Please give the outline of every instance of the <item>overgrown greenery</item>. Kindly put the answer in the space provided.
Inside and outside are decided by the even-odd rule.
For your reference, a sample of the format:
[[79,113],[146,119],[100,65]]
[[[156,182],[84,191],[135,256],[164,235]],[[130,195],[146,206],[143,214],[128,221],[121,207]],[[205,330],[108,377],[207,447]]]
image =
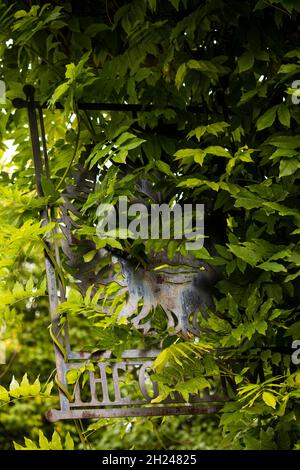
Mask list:
[[[1,78],[7,86],[6,103],[1,109],[0,133],[1,137],[0,276],[1,321],[6,323],[7,364],[1,366],[0,411],[0,448],[10,448],[13,441],[28,448],[83,448],[161,448],[300,449],[299,401],[300,374],[291,362],[292,340],[299,339],[300,213],[298,209],[300,166],[300,109],[292,100],[292,82],[300,78],[299,2],[295,0],[202,0],[165,0],[33,2],[25,1],[0,2]],[[47,329],[49,321],[42,251],[45,237],[56,223],[40,228],[40,210],[46,202],[58,213],[63,193],[72,182],[71,171],[79,161],[98,173],[100,181],[84,203],[76,202],[79,212],[76,236],[94,241],[94,249],[80,254],[86,263],[94,259],[100,249],[109,245],[127,254],[140,263],[146,263],[150,252],[166,248],[166,240],[98,240],[95,231],[95,211],[100,202],[116,203],[118,196],[141,197],[136,182],[146,175],[165,202],[206,202],[211,208],[206,234],[214,233],[215,251],[203,248],[192,254],[221,269],[223,278],[216,286],[215,301],[217,313],[200,322],[205,331],[198,346],[192,338],[167,337],[162,312],[157,311],[155,319],[160,343],[165,349],[157,361],[155,373],[165,395],[174,389],[173,378],[177,378],[176,388],[185,396],[207,386],[209,376],[221,374],[232,379],[238,387],[219,415],[211,417],[101,420],[90,423],[82,430],[79,424],[57,424],[51,441],[53,427],[43,419],[43,412],[57,404],[56,389],[51,392],[53,375],[52,345]],[[61,277],[68,283],[70,295],[59,311],[70,313],[75,338],[93,348],[114,348],[117,353],[129,346],[152,345],[152,339],[143,340],[140,334],[127,324],[119,324],[115,314],[125,301],[115,284],[81,294],[76,287],[71,269],[63,262]],[[43,180],[44,198],[37,200],[26,110],[13,108],[12,99],[24,97],[24,84],[34,84],[36,99],[50,106],[44,112],[52,180]],[[79,101],[152,104],[155,110],[135,113],[78,111]],[[107,303],[113,314],[103,316],[97,302],[102,293],[113,295],[115,300]],[[171,240],[167,247],[169,256],[178,251],[186,255],[183,241]],[[6,156],[7,140],[16,145],[11,160]],[[82,333],[80,319],[83,315],[91,333]],[[186,370],[192,371],[192,379],[182,383]],[[197,112],[187,112],[186,105],[200,106]],[[63,111],[54,108],[57,101],[65,106]],[[108,258],[98,265],[101,271]]]

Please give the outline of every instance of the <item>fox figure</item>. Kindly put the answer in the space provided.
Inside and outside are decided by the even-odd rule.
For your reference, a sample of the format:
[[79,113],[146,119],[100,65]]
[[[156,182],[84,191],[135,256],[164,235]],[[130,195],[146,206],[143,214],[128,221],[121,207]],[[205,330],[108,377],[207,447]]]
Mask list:
[[[197,260],[192,267],[186,264],[154,266],[148,268],[136,267],[130,260],[119,258],[121,270],[128,295],[128,301],[119,313],[119,320],[123,317],[131,320],[133,325],[147,335],[151,327],[151,310],[160,305],[167,316],[170,334],[176,334],[180,333],[187,338],[191,335],[200,336],[200,328],[197,320],[198,312],[201,312],[204,318],[208,318],[208,310],[214,309],[211,293],[211,287],[218,278],[218,273],[209,265]],[[144,301],[141,309],[138,313],[140,301]]]

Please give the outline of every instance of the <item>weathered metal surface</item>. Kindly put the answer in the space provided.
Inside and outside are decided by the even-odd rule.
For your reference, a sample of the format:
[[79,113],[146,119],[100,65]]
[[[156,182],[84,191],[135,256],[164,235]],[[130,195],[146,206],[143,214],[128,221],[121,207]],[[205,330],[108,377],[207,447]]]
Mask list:
[[[83,217],[78,208],[78,204],[83,204],[94,187],[97,176],[94,171],[89,170],[80,163],[74,169],[72,173],[74,184],[68,185],[63,195],[64,202],[61,206],[61,215],[59,222],[64,237],[61,241],[62,249],[73,276],[79,281],[78,285],[84,294],[90,285],[94,285],[95,289],[101,284],[116,282],[124,287],[123,293],[128,292],[128,298],[126,304],[119,313],[119,319],[123,316],[131,322],[133,326],[145,334],[151,333],[152,321],[151,315],[156,306],[161,306],[167,317],[168,322],[167,327],[170,335],[181,334],[186,337],[192,335],[199,336],[201,331],[198,321],[199,313],[207,318],[210,310],[214,310],[211,292],[212,287],[219,277],[218,272],[209,264],[190,256],[184,256],[178,253],[170,260],[164,252],[150,255],[147,269],[136,265],[133,261],[113,251],[113,257],[107,250],[97,250],[93,241],[79,239],[74,235],[77,225],[74,219],[79,220]],[[150,190],[143,179],[136,183],[145,196]],[[84,262],[84,254],[92,251],[96,252],[93,258],[89,262]],[[113,260],[120,265],[123,279],[116,275]],[[99,263],[103,257],[107,257],[107,262],[104,267],[98,268]],[[137,314],[139,305],[142,300],[143,304],[141,311]],[[157,269],[162,265],[164,269]]]
[[[105,351],[97,352],[76,351],[71,351],[68,355],[68,359],[73,360],[90,360],[105,359],[109,359],[113,358],[113,353],[109,349]],[[122,359],[139,358],[145,358],[143,359],[152,358],[156,358],[161,351],[156,349],[142,350],[131,349],[129,350],[125,350],[121,355]]]
[[[127,320],[132,318],[132,324],[146,335],[151,330],[151,311],[160,305],[168,318],[168,330],[170,335],[181,334],[187,338],[190,334],[200,336],[200,327],[197,320],[199,310],[206,319],[208,315],[208,309],[214,310],[210,289],[217,278],[217,274],[211,266],[195,259],[194,266],[189,264],[191,258],[181,256],[180,260],[171,260],[162,256],[147,269],[136,267],[128,259],[120,259],[126,287],[129,294],[127,303],[119,313],[119,319],[124,316]],[[139,303],[142,299],[143,305],[141,311],[137,314]],[[158,266],[164,266],[160,270]]]
[[[223,379],[219,379],[219,391],[203,390],[200,394],[190,396],[188,404],[179,393],[174,393],[167,399],[159,403],[151,403],[159,394],[158,384],[151,381],[151,367],[160,350],[128,350],[123,352],[120,359],[115,359],[111,351],[92,352],[84,351],[75,352],[70,350],[67,321],[62,331],[59,324],[60,318],[57,312],[59,303],[65,299],[63,289],[57,277],[52,259],[56,258],[56,263],[60,266],[60,251],[58,245],[53,246],[48,239],[47,244],[49,252],[45,251],[45,261],[52,330],[55,340],[54,347],[60,403],[60,410],[50,410],[47,414],[47,420],[74,419],[131,416],[158,416],[184,414],[205,414],[216,413],[227,399],[226,386]],[[120,257],[116,261],[120,263],[123,279],[117,281],[128,293],[127,303],[120,312],[119,317],[125,316],[134,326],[145,334],[151,334],[153,308],[161,306],[167,317],[167,328],[170,334],[180,334],[184,336],[199,335],[201,330],[197,318],[198,312],[206,318],[208,314],[207,309],[213,309],[210,289],[218,277],[216,271],[209,265],[192,257],[183,257],[179,255],[171,260],[167,259],[165,254],[153,255],[152,261],[147,268],[136,267],[131,260]],[[95,244],[89,240],[79,240],[73,235],[76,224],[73,216],[82,217],[75,201],[84,202],[94,187],[96,175],[79,163],[73,172],[74,184],[67,186],[63,196],[64,202],[61,207],[61,217],[58,221],[64,237],[62,241],[62,251],[75,278],[79,281],[83,294],[92,285],[106,284],[116,280],[115,275],[114,264],[108,265],[100,272],[97,266],[101,257],[111,255],[103,250],[98,250],[94,258],[86,264],[83,259],[84,254],[95,249]],[[34,99],[32,86],[24,89],[28,100],[18,105],[27,107],[38,196],[44,196],[41,183],[43,174],[50,178],[43,120],[42,108]],[[88,372],[88,377],[82,386],[79,379],[73,390],[68,386],[67,373],[73,369],[79,369],[88,364],[93,365]],[[48,208],[46,207],[41,216],[43,225],[48,223]],[[41,155],[37,114],[39,118],[44,161]],[[143,301],[143,308],[138,312],[139,301]],[[161,269],[156,269],[163,264],[170,265]],[[144,194],[146,186],[141,184]]]
[[[31,87],[24,87],[24,91],[27,95],[28,116],[30,129],[32,149],[36,178],[37,192],[39,197],[43,197],[43,192],[41,183],[43,171],[43,164],[39,140],[39,132],[36,112],[36,108],[34,104],[34,89]],[[58,288],[55,270],[53,263],[46,250],[44,250],[46,275],[49,301],[51,321],[51,325],[53,333],[61,343],[63,340],[59,323],[60,319],[57,312],[58,304]],[[53,343],[58,380],[63,384],[66,385],[66,371],[64,359],[61,350]],[[68,405],[69,403],[67,398],[59,389],[59,394],[61,410],[64,411],[68,409]],[[48,214],[48,208],[46,207],[41,214],[41,224],[45,225],[49,223]],[[48,238],[46,242],[50,253],[54,251]],[[47,167],[47,163],[45,163],[46,169]]]
[[[156,109],[155,105],[150,104],[146,105],[138,104],[112,103],[86,103],[80,102],[76,105],[79,110],[96,111],[106,111],[104,110],[112,111],[135,112],[146,112],[153,111]],[[189,112],[206,115],[205,109],[201,106],[193,105],[187,105],[185,109]],[[22,99],[18,98],[13,100],[13,104],[17,109],[27,108],[27,102]],[[38,101],[34,101],[34,105],[36,108],[41,107],[42,109],[46,109],[49,107],[47,103],[41,105]],[[59,103],[55,103],[55,109],[64,109],[63,105]],[[168,109],[172,108],[172,105],[168,105]]]
[[[159,394],[159,388],[157,383],[152,381],[151,374],[154,357],[150,360],[148,350],[148,358],[141,357],[141,350],[129,350],[123,352],[122,359],[112,363],[113,358],[109,351],[102,354],[102,362],[71,362],[64,364],[65,372],[81,368],[83,364],[93,364],[93,370],[88,371],[88,378],[84,386],[77,381],[72,391],[69,385],[69,392],[74,394],[74,399],[68,402],[68,407],[60,410],[50,410],[47,414],[47,419],[54,421],[60,419],[135,416],[155,416],[173,414],[197,414],[217,412],[227,399],[226,391],[223,383],[219,383],[220,391],[206,389],[198,394],[191,394],[187,403],[177,391],[159,403],[151,403]],[[154,351],[156,356],[158,351]]]
[[124,408],[97,409],[91,410],[71,410],[67,412],[63,412],[59,410],[49,410],[46,415],[47,421],[54,422],[58,420],[73,419],[111,418],[120,417],[157,416],[180,415],[214,414],[219,412],[223,405],[219,405],[211,404],[207,405],[191,406],[187,404],[186,406],[162,406],[139,408],[132,408],[128,407]]

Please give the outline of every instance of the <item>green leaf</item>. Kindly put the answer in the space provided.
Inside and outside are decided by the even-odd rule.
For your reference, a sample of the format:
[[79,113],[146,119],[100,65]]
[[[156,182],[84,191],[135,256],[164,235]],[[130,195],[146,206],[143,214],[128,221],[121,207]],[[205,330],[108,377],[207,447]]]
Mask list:
[[85,262],[86,263],[91,262],[94,257],[97,253],[97,250],[92,250],[90,251],[83,256],[83,258]]
[[252,53],[253,52],[247,51],[241,55],[238,59],[238,64],[239,72],[241,73],[246,71],[252,68],[254,64],[254,57]]
[[[221,122],[217,122],[207,125],[205,128],[206,132],[210,134],[212,134],[216,136],[221,133],[224,133],[229,126],[229,124],[223,121],[219,121]],[[197,134],[196,135],[197,137]]]
[[65,450],[74,450],[74,442],[69,432],[66,434],[65,441]]
[[194,161],[199,164],[202,165],[205,157],[206,156],[206,152],[200,149],[196,149],[195,153],[194,154]]
[[257,384],[249,384],[244,386],[243,386],[239,388],[238,393],[239,396],[242,396],[249,392],[254,393],[259,389],[259,385]]
[[50,381],[47,385],[43,393],[45,394],[43,395],[49,396],[51,395],[52,389],[54,384],[53,381]]
[[254,324],[255,330],[259,332],[260,334],[265,335],[267,330],[268,326],[267,322],[264,320],[259,320],[261,321],[256,321]]
[[36,396],[40,394],[41,385],[38,377],[32,385],[30,385],[30,389],[29,394],[33,396]]
[[67,375],[66,373],[67,383],[71,385],[71,384],[75,384],[80,376],[81,376],[82,372],[81,370],[77,368],[73,368],[73,369],[68,370]]
[[55,90],[51,97],[51,98],[49,101],[50,104],[53,105],[67,92],[70,86],[68,82],[66,82],[61,84],[55,89]]
[[226,128],[229,127],[229,124],[223,121],[222,121],[210,124],[206,126],[200,126],[193,130],[189,132],[188,136],[186,137],[190,138],[194,136],[196,136],[197,140],[200,141],[200,139],[205,133],[214,135],[216,136],[221,133],[225,132]]
[[270,157],[271,160],[276,159],[282,157],[291,158],[295,156],[295,155],[299,155],[299,151],[294,149],[278,148]]
[[290,126],[290,119],[291,117],[290,112],[288,108],[285,104],[281,104],[278,108],[277,112],[280,123],[289,128]]
[[152,368],[158,372],[159,372],[164,368],[167,363],[169,359],[169,353],[168,349],[165,349],[159,354],[153,363]]
[[30,395],[31,391],[31,387],[28,380],[27,374],[26,372],[22,379],[19,389],[19,391],[22,396],[26,396]]
[[9,391],[10,395],[14,398],[19,398],[20,394],[20,386],[19,384],[13,376],[12,380],[9,387]]
[[41,179],[41,183],[43,191],[44,196],[49,196],[53,195],[53,197],[56,193],[55,187],[52,181],[48,178],[43,175],[42,175]]
[[200,164],[201,165],[202,165],[207,152],[205,150],[189,148],[188,149],[184,149],[178,150],[175,154],[176,160],[187,158],[191,158],[193,157],[195,162]]
[[108,245],[118,249],[123,250],[123,248],[120,242],[117,240],[113,238],[102,238],[98,240],[97,241],[96,243],[97,249],[100,249]]
[[261,198],[256,195],[245,189],[241,189],[238,193],[236,197],[235,207],[242,207],[246,209],[251,209],[259,207],[261,207],[263,201],[262,198]]
[[267,142],[277,147],[287,149],[295,149],[300,147],[300,136],[296,135],[294,136],[284,135],[283,135],[275,137],[271,137]]
[[274,262],[268,261],[258,265],[257,266],[257,267],[266,271],[281,272],[285,272],[287,271],[285,267],[282,264]]
[[247,91],[247,92],[242,95],[240,100],[239,104],[243,104],[247,102],[253,98],[253,97],[257,95],[258,91],[259,90],[255,88],[255,89]]
[[2,386],[0,384],[0,401],[3,401],[8,402],[10,399],[8,391]]
[[274,106],[271,108],[258,119],[256,125],[258,131],[260,131],[271,126],[274,123],[278,106]]
[[195,394],[205,389],[210,388],[210,384],[206,378],[204,377],[198,376],[200,377],[190,379],[180,383],[176,386],[176,391],[180,392],[183,396],[186,402],[187,401],[188,401],[190,393],[191,394]]
[[212,74],[218,74],[223,73],[227,71],[227,68],[223,67],[218,64],[208,60],[196,60],[192,59],[187,62],[187,67],[190,69],[198,70],[199,71],[209,75]]
[[282,177],[289,176],[295,173],[300,167],[300,161],[296,158],[292,158],[294,159],[282,159],[280,162],[279,175],[280,179]]
[[220,146],[210,146],[205,149],[205,151],[206,153],[211,154],[216,156],[220,156],[228,158],[231,156],[228,150]]
[[274,395],[272,393],[265,391],[262,395],[263,400],[268,406],[273,408],[274,410],[276,407],[276,399]]
[[24,439],[26,448],[28,450],[38,450],[38,446],[30,439],[25,437]]
[[27,450],[26,447],[24,447],[14,441],[13,440],[14,449],[17,450],[23,450],[21,451]]
[[196,136],[197,140],[200,141],[201,137],[205,134],[206,130],[206,126],[200,126],[195,129],[189,132],[188,136],[186,137],[190,138],[194,136]]
[[196,149],[190,148],[186,148],[188,149],[181,149],[177,151],[174,155],[176,158],[176,160],[186,158],[193,157],[195,153]]
[[179,10],[179,6],[180,0],[169,0],[170,2],[177,11]]
[[280,74],[292,74],[299,73],[300,71],[300,66],[296,64],[284,64],[282,65],[281,65],[277,73]]
[[187,71],[187,67],[185,63],[184,63],[180,65],[177,71],[175,79],[175,85],[177,88],[178,89],[181,87],[184,81],[185,76]]
[[170,168],[170,167],[167,163],[160,160],[157,160],[155,163],[157,167],[161,172],[173,177],[174,175]]
[[90,24],[85,31],[85,35],[86,35],[89,37],[93,37],[97,35],[98,33],[106,31],[109,31],[111,28],[107,25],[103,23],[93,23],[95,24]]
[[39,446],[41,450],[49,450],[51,449],[50,444],[45,436],[41,430],[39,430]]
[[156,9],[156,0],[148,0],[148,1],[150,8],[152,11],[153,13]]
[[231,252],[239,258],[240,258],[244,261],[252,266],[255,266],[261,259],[261,255],[255,251],[255,250],[248,247],[241,246],[237,245],[229,244],[228,247]]
[[65,77],[71,81],[75,81],[76,79],[76,67],[74,63],[71,63],[66,65],[66,70]]
[[209,188],[210,188],[215,191],[218,191],[221,186],[222,185],[216,182],[205,180],[193,178],[189,178],[183,182],[178,184],[177,186],[180,187],[193,187],[206,186]]
[[234,378],[235,382],[237,385],[243,381],[244,379],[245,378],[241,375],[237,374]]
[[62,450],[62,446],[61,439],[59,435],[56,431],[54,431],[52,437],[51,443],[50,444],[51,450]]

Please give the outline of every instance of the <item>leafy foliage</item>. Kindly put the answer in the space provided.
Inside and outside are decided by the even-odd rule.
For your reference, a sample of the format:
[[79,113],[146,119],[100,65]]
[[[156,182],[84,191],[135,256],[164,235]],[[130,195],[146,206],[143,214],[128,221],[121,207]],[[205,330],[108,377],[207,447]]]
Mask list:
[[65,438],[64,446],[63,447],[61,439],[58,433],[54,430],[51,441],[46,438],[42,431],[39,431],[39,441],[38,445],[31,440],[25,437],[25,445],[24,447],[16,443],[14,443],[15,450],[74,450],[74,442],[72,438],[68,432]]
[[[48,320],[42,254],[46,238],[57,224],[55,219],[46,227],[40,227],[40,210],[47,203],[58,217],[65,196],[73,183],[72,170],[80,164],[94,173],[95,183],[85,198],[71,197],[76,209],[74,234],[84,247],[75,254],[90,270],[93,287],[79,293],[75,267],[64,258],[59,275],[69,289],[68,300],[60,306],[61,318],[68,311],[75,340],[96,350],[111,346],[117,356],[126,347],[151,347],[157,342],[165,349],[154,364],[154,373],[162,388],[162,397],[175,390],[186,396],[215,383],[213,377],[219,374],[234,381],[239,391],[231,390],[231,401],[225,405],[217,427],[218,417],[174,418],[170,425],[192,449],[191,434],[197,446],[249,449],[296,449],[300,446],[299,411],[299,378],[291,359],[291,341],[299,338],[300,213],[298,208],[300,167],[299,108],[292,99],[300,94],[291,84],[300,74],[299,2],[295,0],[258,1],[192,0],[109,2],[51,2],[41,5],[19,0],[12,4],[2,0],[0,22],[0,74],[6,85],[6,103],[0,110],[0,184],[1,192],[0,275],[1,321],[8,325],[4,340],[7,347],[8,364],[1,367],[0,399],[9,412],[0,414],[2,433],[17,442],[24,433],[37,440],[38,428],[45,426],[40,415],[45,409],[38,383],[26,379],[40,375],[45,384],[52,371],[51,346],[47,331]],[[127,300],[117,282],[106,287],[97,281],[96,273],[105,274],[112,257],[97,258],[99,250],[110,246],[146,266],[152,253],[167,250],[169,256],[187,253],[182,240],[150,240],[98,239],[95,229],[98,202],[115,203],[121,194],[150,204],[158,193],[167,204],[204,202],[208,209],[205,230],[210,239],[204,248],[192,254],[218,268],[223,275],[215,289],[216,312],[199,319],[203,333],[200,340],[167,337],[163,312],[156,310],[154,320],[158,333],[156,338],[144,338],[126,323],[118,324],[117,313]],[[35,85],[37,100],[49,106],[44,110],[51,179],[43,181],[45,197],[37,200],[26,110],[13,108],[12,99],[25,97],[22,86],[27,83]],[[123,446],[119,439],[123,428],[127,446],[148,446],[148,434],[154,436],[161,421],[125,420],[114,428],[107,422],[92,423],[88,435],[105,428],[99,447]],[[154,105],[152,110],[130,113],[103,111],[87,113],[77,108],[80,101]],[[50,441],[40,432],[39,447],[33,439],[25,441],[26,448],[61,448],[62,444],[56,432]],[[144,193],[138,183],[145,177],[151,182],[152,193]],[[16,394],[29,400],[25,411],[20,403],[9,404]],[[20,411],[32,415],[32,425],[18,422]],[[154,446],[174,446],[168,436],[165,443],[154,437]],[[23,377],[21,384],[9,385],[12,374]],[[72,439],[65,434],[65,448],[73,448]],[[210,429],[215,439],[206,438],[203,429]],[[194,431],[200,426],[202,442],[198,441]],[[69,423],[59,434],[74,430]],[[188,369],[192,374],[189,380],[183,381]],[[13,144],[13,159],[6,151]],[[63,111],[54,107],[59,101],[64,107]],[[189,111],[187,105],[198,106],[196,111]]]

